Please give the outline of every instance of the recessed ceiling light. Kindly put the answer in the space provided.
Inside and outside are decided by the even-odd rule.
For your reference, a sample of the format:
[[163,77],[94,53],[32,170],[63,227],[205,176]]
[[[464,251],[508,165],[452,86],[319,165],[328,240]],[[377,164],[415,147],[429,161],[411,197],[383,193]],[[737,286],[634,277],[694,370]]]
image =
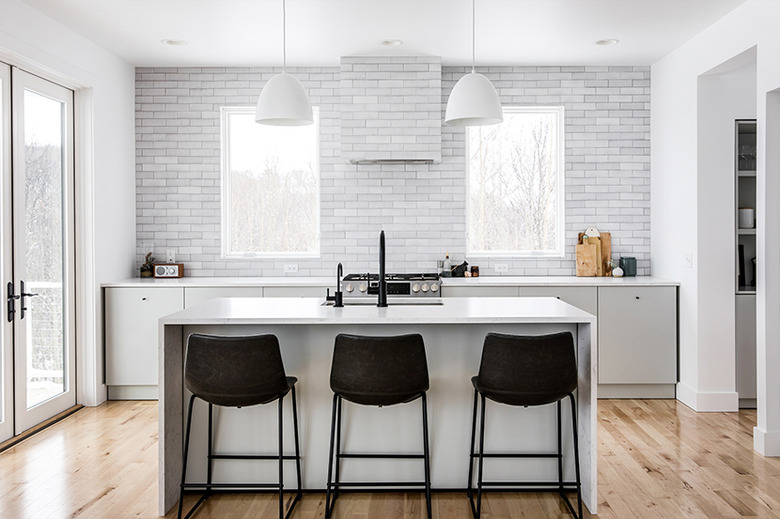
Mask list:
[[164,39],[160,42],[167,45],[176,46],[185,46],[189,43],[188,42],[184,40],[174,39]]
[[621,41],[617,39],[602,39],[604,40],[599,40],[595,42],[596,45],[607,46],[614,45],[618,44]]
[[396,39],[390,39],[386,40],[381,40],[379,43],[380,45],[392,47],[396,46],[400,46],[404,43],[402,40]]

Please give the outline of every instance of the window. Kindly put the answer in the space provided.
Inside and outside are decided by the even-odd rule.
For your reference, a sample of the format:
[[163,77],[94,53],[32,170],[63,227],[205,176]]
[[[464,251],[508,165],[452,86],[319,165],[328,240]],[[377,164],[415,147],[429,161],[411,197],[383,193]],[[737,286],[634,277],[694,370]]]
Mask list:
[[222,250],[225,257],[315,256],[319,254],[319,206],[318,111],[314,109],[314,125],[298,127],[276,127],[257,124],[254,119],[255,107],[222,107]]
[[468,128],[467,135],[468,201],[467,230],[467,249],[470,256],[492,256],[563,257],[564,215],[563,107],[504,107],[504,122],[498,125]]

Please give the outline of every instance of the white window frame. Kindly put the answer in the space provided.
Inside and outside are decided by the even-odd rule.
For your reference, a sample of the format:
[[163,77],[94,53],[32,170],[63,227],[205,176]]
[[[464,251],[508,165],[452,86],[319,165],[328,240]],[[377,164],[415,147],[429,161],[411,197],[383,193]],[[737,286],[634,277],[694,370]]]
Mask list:
[[561,258],[565,257],[565,176],[565,123],[563,106],[503,106],[504,115],[523,113],[535,113],[554,114],[556,118],[556,146],[555,155],[558,162],[557,175],[557,215],[556,246],[554,251],[540,251],[498,250],[488,251],[472,249],[469,233],[471,226],[471,177],[470,162],[471,152],[468,131],[465,140],[465,154],[464,161],[466,176],[466,256],[474,258]]
[[262,259],[279,258],[319,258],[321,254],[321,189],[320,156],[319,107],[312,107],[315,128],[316,128],[314,164],[317,172],[316,179],[316,206],[315,213],[316,241],[315,250],[308,252],[279,251],[234,253],[229,250],[229,238],[231,229],[230,214],[230,199],[228,195],[230,191],[230,167],[228,153],[229,131],[227,121],[230,114],[250,113],[254,115],[256,108],[252,106],[222,106],[220,115],[221,133],[221,163],[220,167],[221,185],[220,199],[221,205],[221,259],[247,259],[258,258]]

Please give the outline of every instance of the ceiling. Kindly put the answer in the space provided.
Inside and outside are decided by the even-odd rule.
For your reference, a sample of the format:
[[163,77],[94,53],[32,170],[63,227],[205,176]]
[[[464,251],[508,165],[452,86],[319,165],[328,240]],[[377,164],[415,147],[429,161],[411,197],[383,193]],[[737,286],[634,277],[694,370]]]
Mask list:
[[[651,65],[747,0],[478,0],[476,4],[476,64]],[[65,25],[136,66],[277,66],[282,64],[282,0],[25,0],[27,4]],[[287,0],[287,53],[289,66],[337,66],[341,55],[394,54],[441,56],[444,65],[471,64],[471,0]],[[383,47],[379,40],[399,39],[405,43],[397,47]],[[598,46],[594,41],[613,38],[621,41],[618,45]],[[173,46],[160,43],[165,39],[186,40],[187,46]]]

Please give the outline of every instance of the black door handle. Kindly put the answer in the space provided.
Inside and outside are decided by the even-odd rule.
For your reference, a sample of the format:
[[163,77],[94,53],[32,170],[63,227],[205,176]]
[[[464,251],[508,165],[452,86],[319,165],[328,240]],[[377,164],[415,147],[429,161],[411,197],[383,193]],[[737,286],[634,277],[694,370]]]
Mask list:
[[22,297],[14,294],[14,289],[13,282],[7,282],[7,318],[8,322],[12,322],[16,312],[15,305],[15,301]]
[[38,296],[38,293],[29,293],[25,292],[25,287],[24,281],[20,281],[21,305],[20,319],[24,319],[27,308],[25,305],[25,297],[31,297]]

